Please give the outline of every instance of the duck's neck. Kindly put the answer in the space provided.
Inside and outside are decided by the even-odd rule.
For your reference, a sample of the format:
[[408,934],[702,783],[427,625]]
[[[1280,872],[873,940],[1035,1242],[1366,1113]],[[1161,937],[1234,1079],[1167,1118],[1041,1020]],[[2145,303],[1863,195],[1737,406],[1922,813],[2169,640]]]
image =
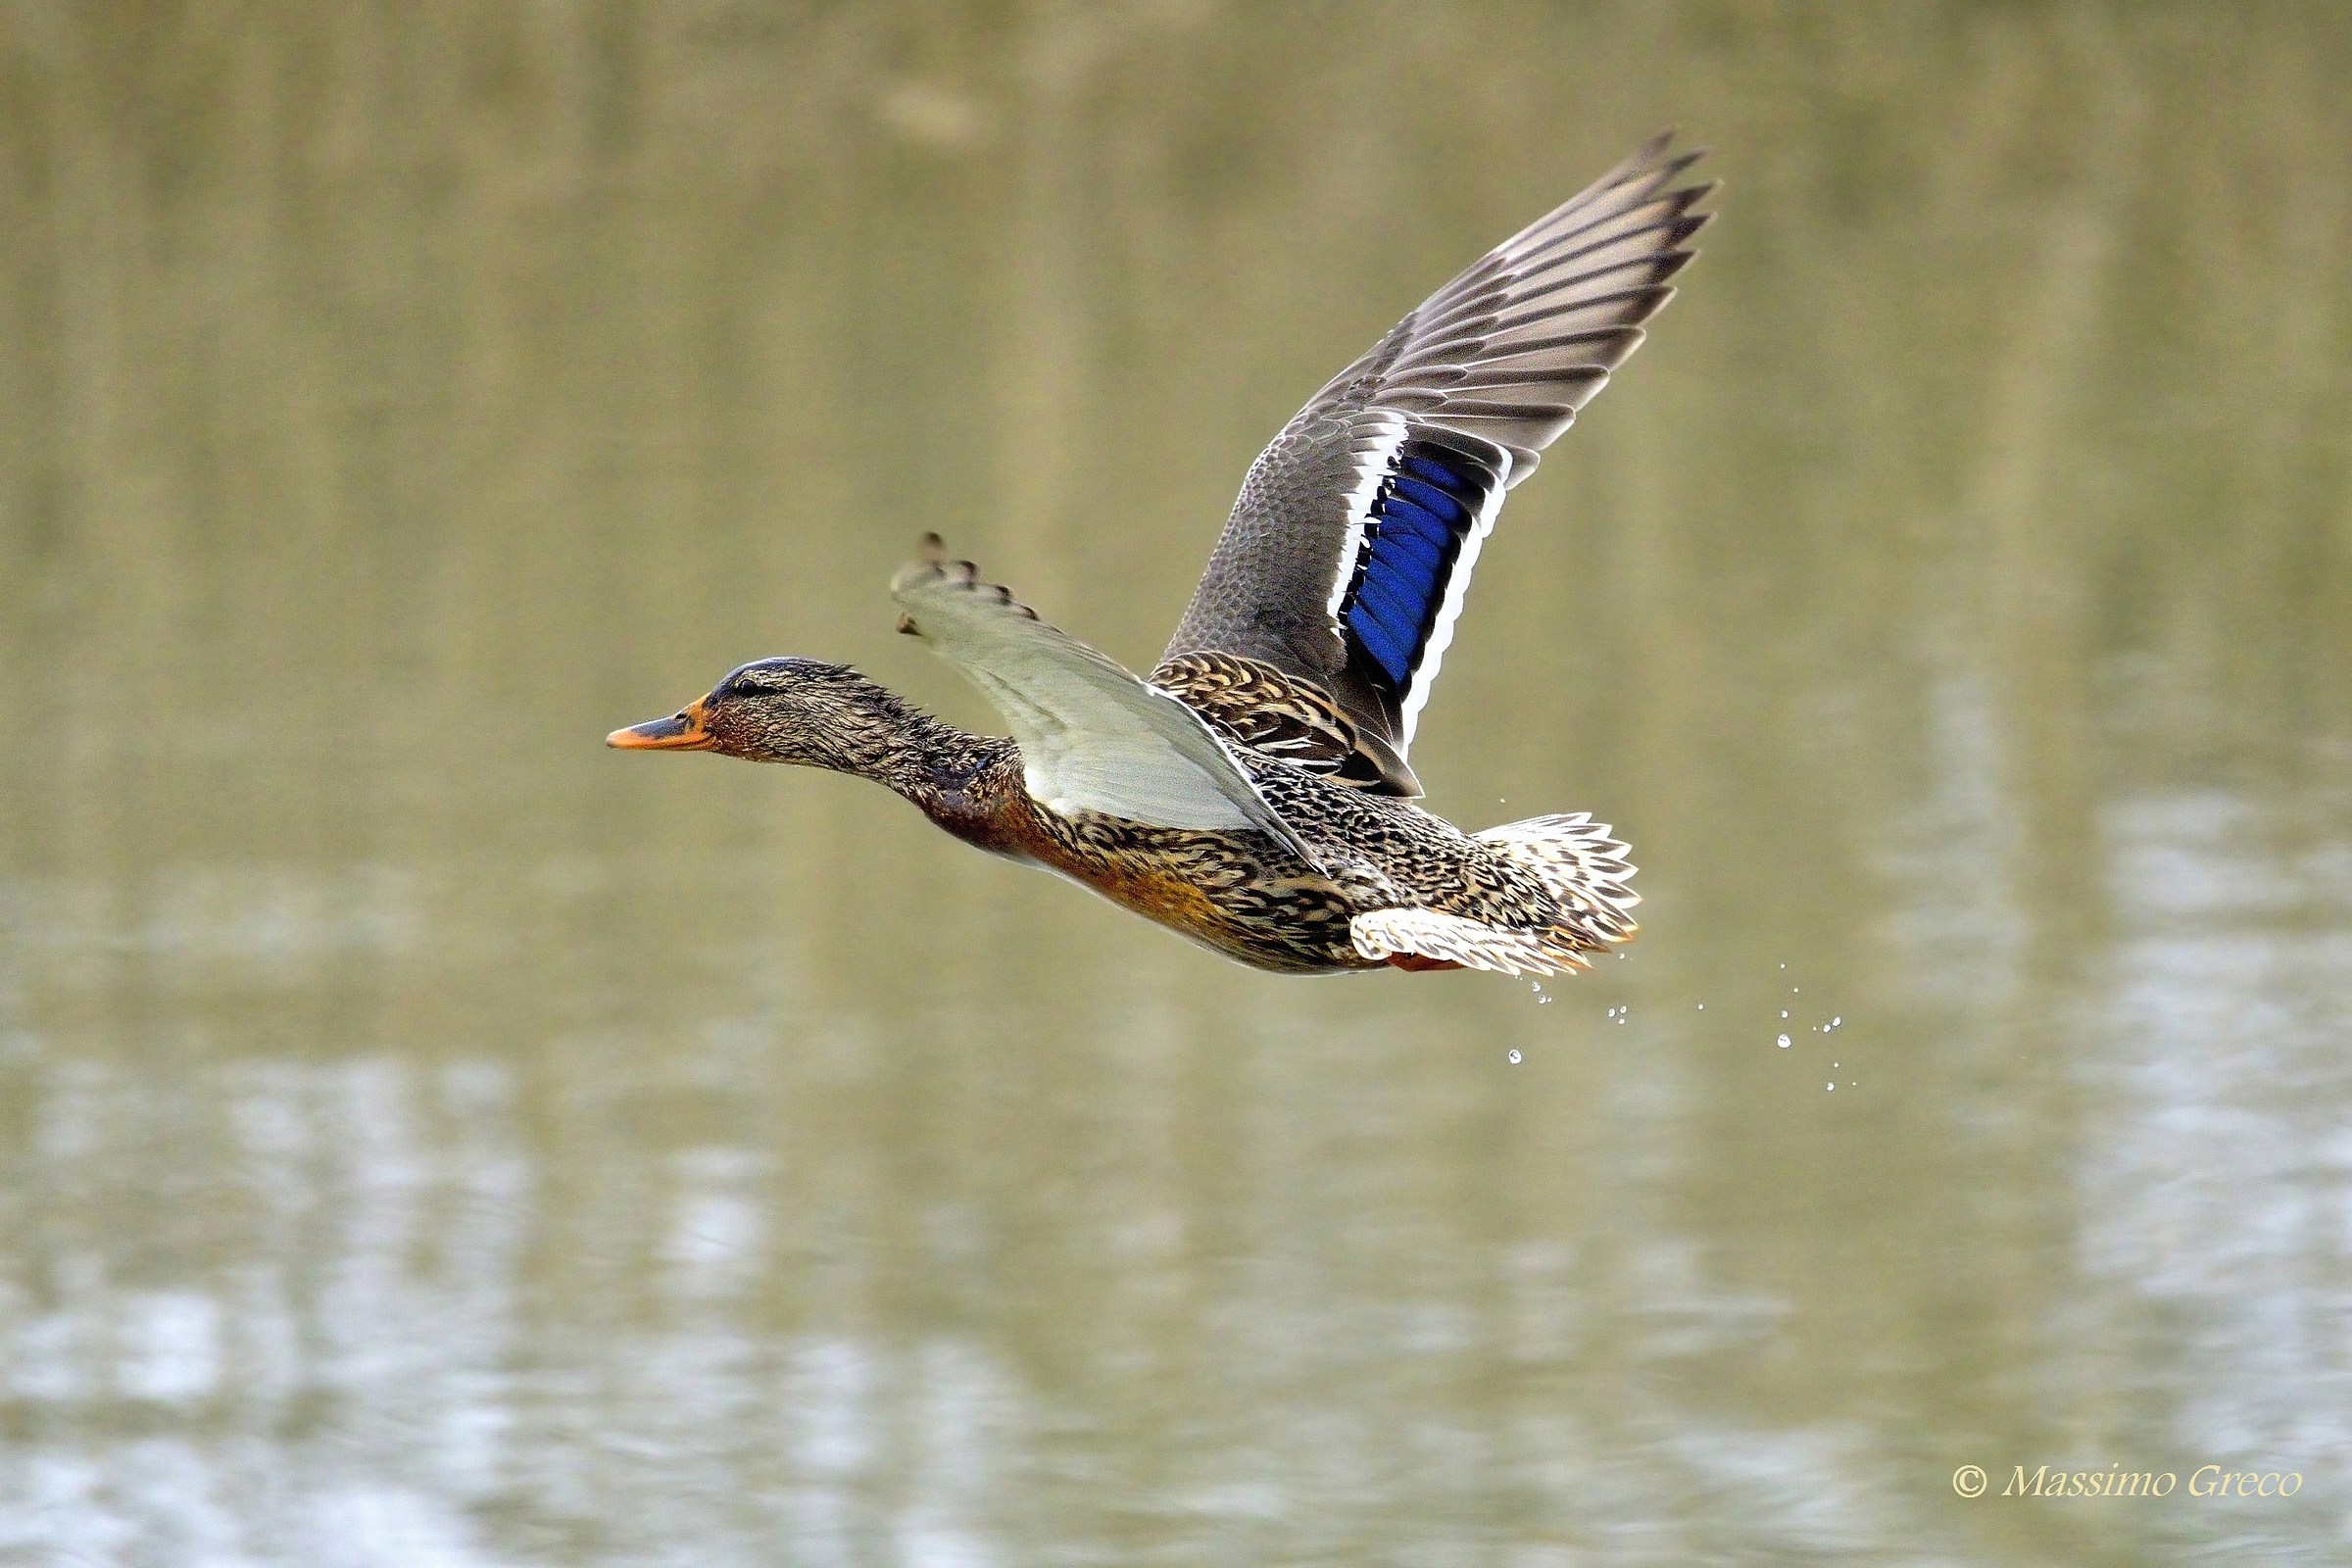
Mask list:
[[880,722],[859,729],[825,765],[878,782],[910,802],[941,826],[965,838],[991,838],[988,826],[1002,805],[993,786],[1014,749],[1008,740],[972,734],[936,717],[876,683],[868,695]]

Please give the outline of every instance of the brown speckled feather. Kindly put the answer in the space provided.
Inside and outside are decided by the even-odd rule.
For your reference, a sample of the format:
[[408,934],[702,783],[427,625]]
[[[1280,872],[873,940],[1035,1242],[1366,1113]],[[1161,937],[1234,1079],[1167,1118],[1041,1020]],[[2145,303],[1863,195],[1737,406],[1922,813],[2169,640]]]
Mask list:
[[1156,828],[1088,812],[1066,817],[1038,808],[1020,787],[1017,752],[994,756],[970,795],[986,801],[987,831],[959,830],[959,835],[1067,875],[1130,909],[1253,966],[1298,974],[1372,968],[1412,948],[1368,951],[1357,939],[1356,918],[1401,908],[1434,910],[1490,932],[1489,953],[1508,953],[1508,963],[1449,951],[1428,956],[1476,966],[1550,972],[1585,965],[1582,956],[1629,939],[1637,928],[1622,910],[1636,901],[1622,883],[1633,871],[1620,860],[1607,886],[1567,899],[1544,865],[1456,829],[1411,803],[1341,785],[1290,762],[1244,753],[1245,764],[1263,795],[1322,863],[1314,867],[1263,834]]
[[[1164,660],[1152,672],[1152,683],[1180,697],[1228,740],[1352,786],[1418,796],[1419,786],[1399,759],[1383,758],[1384,748],[1364,735],[1322,689],[1260,662],[1224,654],[1195,653]],[[1400,791],[1387,787],[1400,777],[1410,788]]]

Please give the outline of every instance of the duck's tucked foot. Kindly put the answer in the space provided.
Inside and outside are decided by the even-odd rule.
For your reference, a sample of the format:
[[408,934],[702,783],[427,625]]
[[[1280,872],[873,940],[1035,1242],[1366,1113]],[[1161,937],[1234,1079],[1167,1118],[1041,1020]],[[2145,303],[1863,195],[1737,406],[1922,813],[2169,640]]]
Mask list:
[[1398,953],[1389,956],[1386,961],[1388,965],[1409,972],[1418,972],[1461,969],[1466,966],[1455,960],[1429,957],[1418,954]]
[[[1552,974],[1591,965],[1562,939],[1544,931],[1506,928],[1432,909],[1399,907],[1356,915],[1350,923],[1351,942],[1360,955],[1407,968],[1457,966],[1495,972]],[[1397,963],[1399,956],[1434,961]]]
[[1553,896],[1603,941],[1629,941],[1639,927],[1628,912],[1642,898],[1628,886],[1637,869],[1627,860],[1628,846],[1612,838],[1609,824],[1592,822],[1588,812],[1539,816],[1494,827],[1474,835],[1476,841],[1536,876]]

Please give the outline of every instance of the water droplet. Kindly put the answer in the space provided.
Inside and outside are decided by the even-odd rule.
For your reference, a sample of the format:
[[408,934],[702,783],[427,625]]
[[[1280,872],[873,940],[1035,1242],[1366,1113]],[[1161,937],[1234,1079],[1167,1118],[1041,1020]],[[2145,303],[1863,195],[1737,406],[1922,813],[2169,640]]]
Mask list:
[[1788,1049],[1791,1044],[1790,1037],[1785,1034],[1778,1036],[1777,1044],[1782,1049]]
[[1787,1019],[1789,1015],[1788,1009],[1783,1009],[1780,1015],[1783,1019]]
[[1548,995],[1544,995],[1539,1000],[1539,1004],[1545,1005],[1551,1004],[1554,999]]
[[1826,1084],[1826,1089],[1834,1092],[1836,1086],[1834,1082]]
[[1537,994],[1541,994],[1543,990],[1542,985],[1540,981],[1531,981],[1531,991]]
[[1841,1025],[1841,1016],[1834,1016],[1828,1027],[1834,1029]]
[[1792,994],[1801,994],[1801,988],[1793,987],[1791,989]]
[[1705,1003],[1701,1003],[1697,1004],[1697,1010],[1704,1010]]
[[1780,968],[1785,970],[1787,967],[1786,961],[1779,964]]
[[1514,1048],[1507,1053],[1507,1059],[1510,1064],[1519,1064],[1522,1060],[1522,1053]]

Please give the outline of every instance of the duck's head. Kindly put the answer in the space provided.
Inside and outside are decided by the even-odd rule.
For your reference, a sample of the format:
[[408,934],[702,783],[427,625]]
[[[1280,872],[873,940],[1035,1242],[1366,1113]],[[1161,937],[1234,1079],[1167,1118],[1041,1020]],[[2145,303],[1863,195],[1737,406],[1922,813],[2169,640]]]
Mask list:
[[612,732],[606,744],[619,749],[710,751],[752,760],[808,765],[844,771],[865,772],[884,755],[906,721],[906,710],[885,689],[847,666],[799,658],[775,658],[743,664],[680,711]]

